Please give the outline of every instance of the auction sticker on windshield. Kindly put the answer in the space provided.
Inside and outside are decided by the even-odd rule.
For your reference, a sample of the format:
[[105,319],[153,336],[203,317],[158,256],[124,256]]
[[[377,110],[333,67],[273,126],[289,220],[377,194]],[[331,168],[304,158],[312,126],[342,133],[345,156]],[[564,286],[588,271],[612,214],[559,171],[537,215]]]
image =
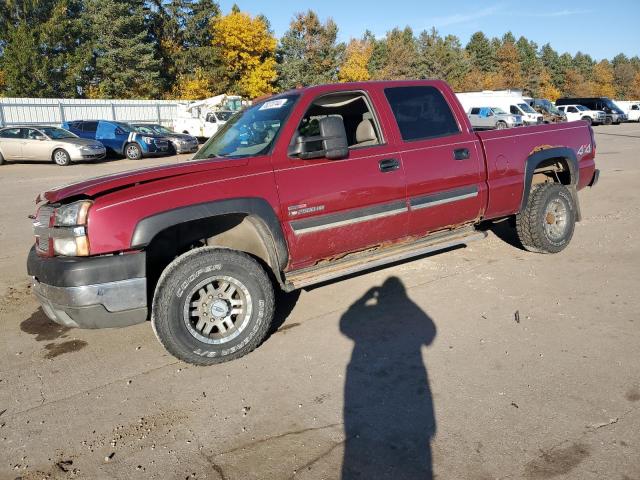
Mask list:
[[283,99],[279,99],[271,100],[266,102],[262,105],[260,106],[259,110],[276,109],[280,108],[284,105],[286,104],[287,100],[286,98],[281,98]]

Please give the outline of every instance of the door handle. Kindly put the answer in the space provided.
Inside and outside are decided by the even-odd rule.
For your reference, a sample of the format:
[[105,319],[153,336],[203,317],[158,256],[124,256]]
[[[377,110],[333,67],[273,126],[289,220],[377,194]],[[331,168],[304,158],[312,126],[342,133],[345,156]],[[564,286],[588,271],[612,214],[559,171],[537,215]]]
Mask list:
[[380,161],[379,164],[379,170],[384,173],[386,172],[390,172],[396,170],[400,167],[400,162],[396,159],[390,158],[392,159],[385,159]]
[[466,148],[463,148],[459,149],[455,149],[453,152],[453,156],[455,160],[464,160],[469,159],[470,154],[468,149]]

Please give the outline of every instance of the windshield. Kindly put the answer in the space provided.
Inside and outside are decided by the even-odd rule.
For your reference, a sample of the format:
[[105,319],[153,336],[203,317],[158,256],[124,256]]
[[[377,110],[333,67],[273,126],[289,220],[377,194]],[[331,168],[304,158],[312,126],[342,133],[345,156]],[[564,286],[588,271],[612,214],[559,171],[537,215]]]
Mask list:
[[494,114],[506,114],[508,113],[498,107],[492,107],[491,109]]
[[606,99],[604,102],[606,106],[610,109],[615,113],[621,114],[623,113],[621,109],[611,100],[610,99]]
[[231,117],[233,114],[233,112],[229,111],[220,111],[215,113],[216,116],[219,121],[228,121]]
[[126,123],[122,122],[111,122],[125,132],[128,133],[134,132],[134,130],[132,126]]
[[536,113],[528,104],[524,103],[519,103],[518,106],[521,110],[527,113]]
[[55,127],[41,127],[40,130],[46,135],[50,138],[55,140],[58,139],[73,138],[77,138],[76,135],[64,129]]
[[135,130],[140,133],[153,135],[157,134],[157,132],[153,125],[134,125]]
[[202,148],[194,159],[225,157],[249,157],[268,153],[281,127],[291,111],[299,95],[287,95],[268,100],[253,106],[231,118]]

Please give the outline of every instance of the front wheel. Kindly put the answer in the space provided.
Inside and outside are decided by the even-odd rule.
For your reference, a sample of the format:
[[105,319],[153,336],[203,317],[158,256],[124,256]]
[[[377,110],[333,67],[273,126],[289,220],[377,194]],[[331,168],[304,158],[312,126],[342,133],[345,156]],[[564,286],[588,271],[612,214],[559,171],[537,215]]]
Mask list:
[[71,162],[70,156],[69,155],[66,151],[62,149],[59,149],[53,152],[53,160],[56,165],[63,166],[68,166]]
[[519,240],[527,250],[540,253],[556,253],[561,251],[569,244],[574,232],[576,217],[576,207],[570,191],[566,186],[555,183],[545,183],[533,187],[530,193],[527,204],[523,210],[516,217],[516,229]]
[[592,118],[588,116],[584,116],[583,118],[582,116],[582,120],[586,121],[590,126],[591,124],[592,126],[593,122]]
[[606,117],[604,121],[604,124],[607,125],[611,125],[613,122],[611,117]]
[[4,165],[6,163],[4,158],[1,152],[0,155],[0,165]]
[[126,145],[125,150],[125,154],[128,159],[133,160],[137,160],[141,158],[142,158],[142,153],[141,149],[139,145],[135,143],[131,143]]
[[503,121],[498,121],[496,125],[496,129],[505,129],[507,128],[507,124]]
[[158,283],[153,303],[152,324],[157,337],[168,352],[185,362],[197,365],[210,365],[242,357],[256,348],[267,337],[274,313],[274,293],[272,284],[267,274],[258,262],[247,254],[231,250],[203,247],[191,251],[174,260],[165,270]]

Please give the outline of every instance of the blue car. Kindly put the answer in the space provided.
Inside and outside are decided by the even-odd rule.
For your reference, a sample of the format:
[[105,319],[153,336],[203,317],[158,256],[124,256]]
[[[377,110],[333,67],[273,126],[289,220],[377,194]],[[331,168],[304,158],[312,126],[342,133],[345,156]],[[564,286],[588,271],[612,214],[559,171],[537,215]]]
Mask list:
[[107,120],[92,120],[88,121],[77,121],[63,122],[62,127],[83,138],[98,140],[111,152],[119,155],[123,155],[132,160],[136,160],[148,156],[170,154],[170,145],[168,139],[160,135],[139,133],[127,123]]

